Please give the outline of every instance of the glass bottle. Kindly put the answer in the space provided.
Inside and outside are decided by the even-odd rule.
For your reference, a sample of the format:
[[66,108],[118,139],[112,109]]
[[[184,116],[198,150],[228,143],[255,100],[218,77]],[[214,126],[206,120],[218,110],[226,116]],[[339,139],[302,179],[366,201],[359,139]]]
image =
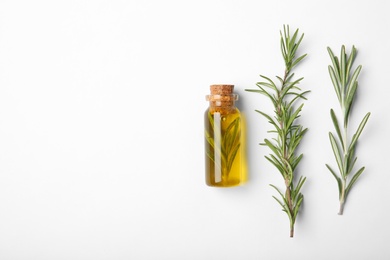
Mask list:
[[245,168],[243,145],[243,132],[242,120],[240,111],[236,108],[235,103],[238,99],[238,95],[233,93],[234,85],[210,85],[210,95],[206,95],[206,100],[209,101],[209,107],[205,113],[205,156],[206,184],[215,187],[230,187],[242,184],[245,178],[244,173]]

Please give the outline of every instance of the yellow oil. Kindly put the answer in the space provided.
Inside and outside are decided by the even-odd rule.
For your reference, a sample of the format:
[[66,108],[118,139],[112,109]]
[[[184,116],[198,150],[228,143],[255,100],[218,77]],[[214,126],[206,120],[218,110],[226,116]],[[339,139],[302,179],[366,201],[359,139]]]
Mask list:
[[243,184],[247,179],[247,174],[245,148],[245,123],[238,109],[234,108],[227,111],[219,109],[208,109],[205,113],[205,147],[206,151],[205,155],[206,179],[206,184],[215,187],[231,187]]

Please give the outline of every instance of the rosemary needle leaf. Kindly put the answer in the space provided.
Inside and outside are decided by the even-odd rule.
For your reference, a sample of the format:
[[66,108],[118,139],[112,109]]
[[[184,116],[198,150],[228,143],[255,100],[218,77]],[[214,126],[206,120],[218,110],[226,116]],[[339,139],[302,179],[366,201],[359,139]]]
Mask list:
[[281,44],[281,49],[282,55],[285,60],[287,60],[287,55],[286,46],[283,39],[283,36],[281,35],[281,42],[280,46]]
[[291,92],[287,94],[290,95],[295,95],[295,97],[290,101],[286,107],[288,109],[290,109],[293,104],[299,99],[302,99],[307,100],[307,99],[304,95],[310,92],[311,91],[306,91],[301,93],[299,94],[300,93]]
[[365,169],[365,167],[362,167],[359,171],[354,174],[356,175],[354,175],[346,189],[346,195],[348,194],[351,188],[359,177],[363,172]]
[[296,158],[294,159],[291,165],[291,166],[294,171],[296,167],[299,163],[303,157],[303,154],[300,155]]
[[341,180],[333,170],[327,163],[326,166],[335,178],[338,184],[339,196],[341,196],[342,190],[342,185]]
[[276,155],[280,156],[280,153],[275,145],[271,143],[268,139],[263,140],[265,141],[265,143]]
[[335,57],[335,56],[330,48],[328,47],[327,49],[332,62],[335,74],[336,77],[337,75],[337,80],[340,82],[341,81],[340,76],[340,68],[339,63],[337,57]]
[[293,213],[294,219],[293,218],[294,222],[299,210],[304,197],[303,196],[302,194],[299,194],[298,199],[297,203],[296,201],[296,206],[294,208],[294,215]]
[[[331,116],[336,132],[338,136],[339,140],[343,140],[343,139],[340,128],[338,122],[338,121],[335,114],[333,109],[331,109],[330,112]],[[344,142],[341,142],[341,143],[343,147],[344,150]]]
[[[288,203],[288,202],[285,197],[279,189],[274,185],[270,184],[270,186],[274,188],[280,195],[282,198],[284,203],[282,205],[284,208]],[[289,211],[287,207],[286,209],[288,211]],[[281,201],[279,200],[278,200],[279,202]]]
[[210,114],[212,113],[208,113],[208,119],[209,119],[212,130],[214,131],[214,119],[212,115]]
[[[282,82],[286,83],[290,83],[292,78],[295,76],[295,73],[290,73],[290,75],[285,79],[286,80]],[[283,83],[282,84],[283,86]]]
[[355,156],[351,154],[353,153],[354,155],[354,151],[352,152],[351,153],[348,165],[347,170],[347,174],[348,176],[351,172],[357,160],[357,157],[354,158],[352,162],[351,161],[353,156]]
[[298,184],[296,188],[295,189],[294,193],[299,194],[301,188],[305,182],[306,181],[306,177],[303,177],[301,176],[298,182]]
[[275,85],[269,83],[263,82],[258,82],[257,85],[260,86],[258,85],[270,88],[274,90],[276,90],[276,89]]
[[350,81],[349,82],[349,83],[346,88],[347,93],[347,97],[350,96],[351,90],[351,86],[353,86],[356,82],[357,84],[357,79],[361,71],[362,67],[363,66],[359,65],[354,72]]
[[277,198],[278,197],[272,196],[282,207],[283,208],[284,208],[284,204]]
[[254,92],[262,94],[266,96],[271,100],[274,105],[276,102],[275,97],[270,94],[262,87],[261,86],[260,84],[257,84],[258,88],[260,88],[260,90],[248,90],[246,91],[253,92]]
[[261,111],[257,110],[254,110],[257,112],[264,116],[264,117],[268,119],[269,123],[271,123],[276,129],[279,134],[281,132],[281,130],[277,123],[268,115]]
[[352,105],[355,95],[356,91],[358,87],[358,82],[355,82],[352,86],[352,87],[347,95],[347,97],[345,103],[345,113],[344,118],[345,116],[345,120],[344,124],[347,125],[348,123],[349,114],[351,109]]
[[341,85],[343,85],[344,86],[346,82],[346,61],[345,46],[342,46],[341,50],[340,59],[340,70],[341,74],[340,75],[341,81]]
[[348,149],[349,151],[354,148],[355,145],[363,130],[370,116],[370,113],[367,113],[361,122],[356,132],[353,136],[351,143]]
[[295,119],[296,119],[301,111],[303,106],[305,105],[302,103],[291,116],[287,124],[287,129],[290,128]]
[[[283,80],[280,76],[276,76],[276,77],[279,81],[282,85],[283,84]],[[276,90],[277,92],[277,89]]]
[[261,78],[262,76],[262,78],[267,80],[269,83],[273,85],[275,89],[277,89],[276,84],[269,78],[263,75],[260,75]]
[[296,43],[296,40],[299,30],[298,28],[293,35],[292,39],[291,37],[290,45],[290,49],[294,49],[292,48],[299,45]]
[[329,139],[330,137],[331,144],[334,154],[337,164],[341,173],[344,174],[343,167],[342,158],[340,150],[336,140],[332,133],[330,131],[329,135]]
[[334,67],[333,69],[329,64],[328,69],[329,73],[331,77],[332,82],[337,96],[340,103],[341,101],[341,95],[340,91],[341,93],[340,87],[338,82],[339,82],[336,76],[336,72],[334,71]]
[[307,54],[305,54],[303,55],[298,58],[293,62],[292,67],[296,66],[299,62],[307,56]]
[[[303,32],[300,38],[296,44],[297,48],[298,48],[300,44],[304,37],[304,33]],[[303,55],[306,56],[306,54]]]
[[279,171],[282,175],[284,178],[283,172],[284,174],[284,170],[282,165],[281,164],[274,155],[271,154],[270,156],[273,158],[271,160],[271,158],[267,156],[264,157],[275,166]]
[[283,99],[287,93],[290,93],[288,92],[292,89],[295,89],[300,90],[297,86],[298,83],[302,80],[303,80],[303,77],[302,77],[297,80],[291,83],[289,82],[287,82],[286,87],[284,87],[281,93],[281,97],[279,97]]
[[205,134],[207,142],[212,146],[213,149],[214,147],[214,141],[213,137],[211,137],[209,133],[207,132],[209,131],[205,131]]
[[346,75],[348,76],[350,73],[351,68],[354,60],[355,60],[356,54],[356,49],[354,45],[352,48],[352,50],[350,56],[348,59],[346,70]]

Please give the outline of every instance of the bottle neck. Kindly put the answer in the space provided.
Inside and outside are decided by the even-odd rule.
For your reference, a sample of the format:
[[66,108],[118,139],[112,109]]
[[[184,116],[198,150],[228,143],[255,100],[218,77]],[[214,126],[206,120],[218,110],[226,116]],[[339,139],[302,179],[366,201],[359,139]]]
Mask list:
[[206,95],[206,100],[209,101],[210,112],[219,112],[223,114],[226,113],[230,113],[236,109],[235,105],[235,101],[238,99],[238,95],[236,94],[222,95],[216,94]]

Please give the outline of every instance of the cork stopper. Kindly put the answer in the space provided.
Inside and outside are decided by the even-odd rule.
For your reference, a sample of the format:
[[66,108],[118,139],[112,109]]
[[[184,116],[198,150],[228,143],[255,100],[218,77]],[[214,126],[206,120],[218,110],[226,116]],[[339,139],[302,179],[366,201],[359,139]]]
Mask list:
[[211,85],[210,88],[210,93],[213,95],[229,95],[233,94],[234,85],[220,84],[216,85]]

